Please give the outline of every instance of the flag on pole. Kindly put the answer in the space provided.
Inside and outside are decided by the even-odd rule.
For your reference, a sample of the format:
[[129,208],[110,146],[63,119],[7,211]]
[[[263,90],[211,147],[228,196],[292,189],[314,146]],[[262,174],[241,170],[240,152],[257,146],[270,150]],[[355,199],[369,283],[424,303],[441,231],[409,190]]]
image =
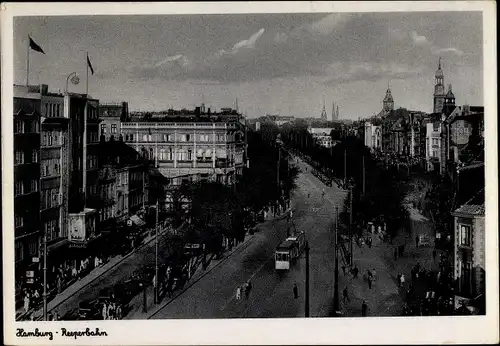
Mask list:
[[41,53],[45,54],[45,53],[41,47],[36,43],[35,43],[33,39],[29,36],[29,47],[34,50]]
[[94,74],[94,70],[91,63],[89,58],[87,54],[87,62],[88,66],[90,69],[92,75]]

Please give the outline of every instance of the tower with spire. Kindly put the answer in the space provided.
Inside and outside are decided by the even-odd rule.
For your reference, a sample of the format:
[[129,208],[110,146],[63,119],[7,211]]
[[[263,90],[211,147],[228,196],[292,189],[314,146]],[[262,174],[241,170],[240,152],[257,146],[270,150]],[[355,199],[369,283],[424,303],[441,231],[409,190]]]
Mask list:
[[448,86],[448,91],[444,98],[443,106],[442,110],[447,116],[451,114],[453,111],[455,107],[455,97],[452,91],[452,86],[450,83]]
[[323,107],[321,115],[321,120],[326,121],[327,121],[327,113],[325,107],[325,102],[323,99]]
[[383,103],[383,108],[382,113],[384,117],[388,116],[394,109],[394,100],[391,91],[390,87],[390,83],[388,81],[388,86],[385,97],[384,96]]
[[443,109],[445,97],[445,93],[444,76],[443,71],[441,68],[441,58],[439,58],[438,64],[438,68],[435,74],[434,98],[434,100],[433,105],[434,103],[433,112],[436,113],[440,113]]

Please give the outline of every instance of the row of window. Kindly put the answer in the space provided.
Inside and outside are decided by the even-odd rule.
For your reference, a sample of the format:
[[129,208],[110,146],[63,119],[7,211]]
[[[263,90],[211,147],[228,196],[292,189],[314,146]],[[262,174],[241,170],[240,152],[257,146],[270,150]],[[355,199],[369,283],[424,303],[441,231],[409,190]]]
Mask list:
[[[142,138],[142,142],[173,142],[176,140],[179,142],[190,142],[194,140],[194,136],[190,134],[177,134],[177,138],[172,134],[159,134],[155,135],[151,134],[145,134],[141,137],[134,137],[134,134],[125,134],[125,142],[133,142],[134,138],[138,140]],[[214,135],[205,134],[201,134],[196,136],[196,140],[199,142],[209,142],[215,138],[215,141],[222,142],[226,141],[228,137],[224,134]]]
[[[21,241],[16,241],[15,244],[15,262],[21,261],[25,259],[24,243]],[[28,248],[28,252],[29,250],[28,257],[32,257],[37,255],[39,246],[38,247],[38,242],[30,242]]]
[[[117,132],[117,124],[111,124],[111,128],[110,126],[111,132],[109,133],[113,134],[116,134]],[[101,124],[101,134],[106,134],[107,132],[107,124]]]
[[127,185],[128,184],[127,173],[128,172],[118,172],[117,175],[117,186]]
[[113,188],[113,184],[108,184],[100,186],[100,195],[102,199],[111,199],[115,197],[115,192]]
[[39,131],[39,122],[36,120],[26,120],[16,119],[14,122],[14,133],[17,134],[34,133],[38,133]]
[[87,134],[87,143],[99,143],[98,132],[94,131],[88,131]]
[[92,155],[91,153],[91,155],[87,155],[87,169],[92,169],[97,168],[98,164],[98,159],[96,155]]
[[63,109],[63,104],[49,103],[45,103],[45,117],[63,117],[63,113],[62,115]]
[[43,133],[41,139],[41,146],[49,146],[64,145],[63,140],[64,140],[61,132],[59,131],[43,131]]
[[46,189],[41,191],[41,195],[40,198],[41,202],[40,205],[40,209],[42,210],[59,206],[61,203],[62,196],[59,192],[59,189],[55,188],[51,189]]
[[45,233],[47,236],[47,242],[51,241],[58,238],[59,236],[59,232],[58,221],[56,220],[51,220],[49,221],[44,223],[43,229]]
[[23,226],[24,224],[24,220],[23,216],[17,215],[15,215],[15,228],[18,228]]
[[[158,150],[158,160],[176,161],[193,161],[193,149],[180,149],[175,152],[172,148],[167,149],[162,149]],[[197,160],[203,161],[204,159],[206,160],[213,159],[214,153],[217,158],[222,159],[227,158],[227,152],[224,150],[220,150],[214,151],[211,149],[197,149],[196,154]],[[156,156],[156,150],[152,148],[147,149],[141,147],[141,157],[151,160],[155,160]]]
[[43,177],[56,176],[60,175],[60,159],[57,158],[53,159],[42,160],[41,165],[41,176]]
[[112,206],[108,206],[110,207],[105,207],[100,210],[99,213],[99,217],[101,222],[109,219],[114,217],[113,208]]
[[466,246],[472,246],[472,227],[469,225],[460,225],[460,244]]
[[26,181],[16,181],[14,185],[14,192],[15,196],[24,195],[22,194],[27,194],[38,191],[38,180],[32,180],[28,182]]
[[119,195],[121,196],[118,196],[117,210],[117,214],[118,216],[122,214],[122,213],[126,213],[128,209],[128,200],[127,196],[123,195]]
[[38,162],[39,159],[38,150],[35,149],[31,150],[31,161],[27,160],[26,159],[25,155],[25,151],[19,149],[15,151],[15,163],[16,165],[20,164],[29,163],[34,163]]
[[130,207],[132,208],[142,204],[143,202],[143,197],[145,197],[141,194],[132,194],[130,200]]

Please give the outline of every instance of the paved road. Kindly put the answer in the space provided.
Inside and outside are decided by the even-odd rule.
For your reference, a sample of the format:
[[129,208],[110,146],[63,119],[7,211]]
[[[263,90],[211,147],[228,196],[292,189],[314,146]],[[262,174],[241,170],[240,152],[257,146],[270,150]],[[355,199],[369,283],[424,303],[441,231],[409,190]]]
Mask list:
[[[148,266],[154,266],[155,262],[155,241],[152,242],[141,248],[124,260],[118,265],[111,269],[88,285],[84,287],[69,299],[61,304],[55,309],[63,319],[75,319],[77,316],[79,302],[89,299],[96,299],[100,290],[106,288],[110,288],[116,284],[129,279],[134,272]],[[165,234],[159,236],[159,258],[166,258],[168,236]]]
[[[196,283],[184,294],[168,304],[151,318],[157,319],[182,318],[296,317],[304,317],[304,294],[305,258],[298,261],[288,273],[278,275],[274,269],[274,249],[286,236],[287,219],[263,223],[259,227],[259,231],[249,243],[239,252],[235,254]],[[335,187],[327,187],[311,174],[309,169],[305,172],[305,165],[301,163],[302,172],[298,179],[298,188],[292,199],[294,210],[292,219],[297,229],[305,231],[310,245],[310,316],[328,316],[332,307],[334,258],[333,247],[333,232],[334,206],[338,205],[342,208],[346,194]],[[253,287],[248,300],[244,298],[238,302],[235,298],[236,288],[251,279]],[[299,290],[299,299],[293,299],[293,283],[297,283]],[[324,188],[325,198],[320,194]]]

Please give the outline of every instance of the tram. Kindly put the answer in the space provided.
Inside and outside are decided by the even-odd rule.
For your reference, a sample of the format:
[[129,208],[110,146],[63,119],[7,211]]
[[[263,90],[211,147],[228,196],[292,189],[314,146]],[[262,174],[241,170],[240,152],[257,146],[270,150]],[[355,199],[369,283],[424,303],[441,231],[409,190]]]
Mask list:
[[298,252],[297,243],[293,241],[289,240],[285,240],[276,248],[275,255],[275,269],[280,271],[283,270],[289,270],[292,262],[298,257]]
[[291,241],[296,243],[298,251],[297,257],[298,256],[301,254],[305,247],[306,243],[305,233],[304,231],[300,231],[295,233],[286,239],[287,240]]

